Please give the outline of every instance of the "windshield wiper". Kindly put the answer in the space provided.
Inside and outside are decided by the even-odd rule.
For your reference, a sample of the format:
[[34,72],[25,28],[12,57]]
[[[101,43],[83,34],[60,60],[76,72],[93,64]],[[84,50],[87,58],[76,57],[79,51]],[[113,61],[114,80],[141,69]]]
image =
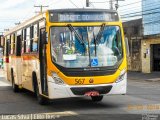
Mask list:
[[104,22],[101,26],[100,30],[99,31],[95,40],[97,44],[98,44],[101,38],[105,27],[105,23]]
[[96,44],[97,46],[96,41],[95,35],[93,30],[93,36],[95,48],[95,56],[97,56],[97,51]]
[[71,32],[74,32],[80,43],[80,44],[84,44],[83,36],[82,38],[76,31],[71,24],[68,24],[67,26]]

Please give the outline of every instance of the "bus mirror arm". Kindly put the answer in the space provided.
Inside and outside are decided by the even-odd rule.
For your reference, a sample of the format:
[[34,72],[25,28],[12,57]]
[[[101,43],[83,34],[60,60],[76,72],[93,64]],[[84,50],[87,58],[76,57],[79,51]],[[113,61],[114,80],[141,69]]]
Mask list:
[[43,42],[43,44],[47,44],[48,42],[48,33],[46,32],[44,32],[42,36]]

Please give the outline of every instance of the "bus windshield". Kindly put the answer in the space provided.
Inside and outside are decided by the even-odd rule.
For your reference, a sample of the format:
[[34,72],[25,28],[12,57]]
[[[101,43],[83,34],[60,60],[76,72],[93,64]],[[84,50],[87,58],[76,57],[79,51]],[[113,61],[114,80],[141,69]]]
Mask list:
[[70,25],[69,26],[59,27],[51,27],[50,31],[51,41],[51,49],[52,61],[57,64],[64,67],[69,68],[74,68],[95,67],[102,67],[113,66],[117,64],[123,57],[122,42],[120,27],[118,26],[104,26],[106,25],[98,26],[86,26],[74,27]]

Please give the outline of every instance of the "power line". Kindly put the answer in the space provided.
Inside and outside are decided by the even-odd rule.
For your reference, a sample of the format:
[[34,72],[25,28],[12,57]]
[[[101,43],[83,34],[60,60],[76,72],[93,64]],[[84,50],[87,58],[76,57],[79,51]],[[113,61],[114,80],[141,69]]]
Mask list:
[[92,3],[89,4],[92,5],[93,8],[95,8],[94,4]]
[[127,10],[124,6],[124,9],[120,9],[120,12],[122,12],[125,11],[123,12],[127,11],[128,13],[128,10],[133,10],[140,7],[145,8],[155,5],[160,5],[160,4],[154,3],[150,4],[147,4],[136,7],[128,8]]
[[124,17],[120,17],[122,18],[135,17],[140,16],[153,14],[160,13],[160,12],[150,12],[152,13],[148,13],[137,15],[128,16]]
[[69,0],[71,4],[72,3],[75,7],[79,8],[76,4],[71,1],[73,0]]
[[27,15],[24,16],[22,20],[23,21],[28,18],[28,16],[32,14],[32,10],[34,12],[35,11],[35,7],[31,9],[30,10]]
[[154,10],[160,10],[160,7],[157,7],[157,8],[145,10],[145,11],[134,12],[126,14],[122,14],[121,16],[126,16],[127,15],[134,14],[141,13],[149,11],[150,13],[150,11],[154,12]]
[[101,2],[90,2],[93,3],[106,3],[111,1],[103,1]]
[[134,14],[140,14],[138,13],[142,14],[141,13],[149,12],[147,11],[152,12],[150,11],[155,12],[155,10],[160,10],[160,8],[158,6],[157,8],[145,10],[146,11],[135,12],[126,14],[120,15],[123,16]]
[[40,9],[40,13],[44,12],[43,11],[44,6],[45,7],[50,7],[48,6],[39,5],[39,6],[34,5],[34,7],[39,7]]
[[126,4],[118,7],[122,7],[135,4],[142,2],[143,1],[137,1],[137,2]]
[[53,1],[49,3],[50,6],[54,4],[60,3],[59,2],[59,0],[55,1]]
[[[145,7],[142,6],[143,10],[138,11],[140,12],[135,11],[137,12],[133,12],[125,14],[121,14],[121,16],[125,16],[126,14],[126,16],[132,14],[136,14],[148,11],[149,11],[153,10],[151,11],[155,10],[159,10],[159,7],[158,6],[160,6],[160,4],[154,3],[152,4],[148,4],[143,6]],[[157,7],[158,8],[146,9],[149,8],[149,6],[154,6],[157,5]],[[135,9],[126,9],[126,11],[130,10],[133,11]],[[122,13],[124,13],[123,11]],[[145,9],[147,10],[144,10]],[[120,13],[121,13],[121,12],[120,11]]]

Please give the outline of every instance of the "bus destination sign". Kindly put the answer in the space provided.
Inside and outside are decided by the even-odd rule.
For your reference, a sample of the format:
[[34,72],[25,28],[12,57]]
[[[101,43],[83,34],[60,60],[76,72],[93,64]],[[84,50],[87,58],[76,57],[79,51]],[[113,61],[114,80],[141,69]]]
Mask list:
[[87,12],[89,13],[83,12],[77,12],[73,13],[75,12],[71,13],[72,12],[68,13],[70,12],[63,13],[65,12],[61,13],[51,13],[50,16],[50,21],[53,22],[99,22],[97,21],[102,22],[116,21],[118,20],[118,16],[117,13],[113,13],[101,12]]

